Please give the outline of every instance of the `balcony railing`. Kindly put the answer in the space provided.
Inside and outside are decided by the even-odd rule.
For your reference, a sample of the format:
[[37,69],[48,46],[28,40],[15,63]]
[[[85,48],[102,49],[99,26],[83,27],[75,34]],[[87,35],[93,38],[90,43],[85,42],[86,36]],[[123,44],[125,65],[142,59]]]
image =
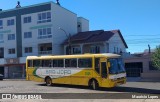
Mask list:
[[52,35],[50,33],[49,35],[39,36],[38,35],[38,39],[43,39],[48,38],[52,38]]
[[43,55],[52,54],[52,50],[48,50],[50,51],[39,51],[39,55]]

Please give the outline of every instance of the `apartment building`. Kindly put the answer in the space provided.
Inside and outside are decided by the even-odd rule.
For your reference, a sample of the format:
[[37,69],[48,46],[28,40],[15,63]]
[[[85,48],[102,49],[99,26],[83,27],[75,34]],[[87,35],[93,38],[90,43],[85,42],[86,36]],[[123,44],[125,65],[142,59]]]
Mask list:
[[[4,74],[5,78],[24,78],[25,76],[25,66],[26,56],[35,55],[46,55],[59,54],[63,54],[63,46],[60,46],[67,37],[65,35],[70,34],[71,36],[79,32],[85,31],[89,30],[89,21],[82,17],[77,17],[77,14],[76,14],[57,4],[53,2],[45,2],[47,3],[43,3],[24,7],[22,7],[18,4],[20,6],[16,6],[16,8],[8,10],[0,10],[0,73]],[[60,27],[61,29],[58,28]]]

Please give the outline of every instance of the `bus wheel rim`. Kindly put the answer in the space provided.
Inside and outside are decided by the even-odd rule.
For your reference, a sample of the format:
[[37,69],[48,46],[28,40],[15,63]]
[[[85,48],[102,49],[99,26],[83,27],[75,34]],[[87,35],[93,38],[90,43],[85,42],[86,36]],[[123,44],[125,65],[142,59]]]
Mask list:
[[51,84],[51,80],[49,79],[47,79],[47,83],[46,81],[47,85],[49,85]]
[[95,87],[95,81],[93,81],[92,84],[93,89],[95,89],[96,85]]

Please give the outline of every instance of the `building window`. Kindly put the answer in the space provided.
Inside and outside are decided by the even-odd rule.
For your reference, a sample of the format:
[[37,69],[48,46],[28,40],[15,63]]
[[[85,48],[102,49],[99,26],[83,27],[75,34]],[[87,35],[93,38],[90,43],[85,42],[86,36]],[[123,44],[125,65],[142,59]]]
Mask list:
[[73,47],[72,49],[72,53],[75,54],[81,54],[81,48],[79,47]]
[[2,46],[0,49],[0,58],[4,58],[4,48]]
[[9,34],[8,36],[8,40],[15,40],[15,34]]
[[4,42],[3,38],[3,34],[0,34],[0,43],[3,43]]
[[116,53],[116,47],[114,47],[114,53]]
[[47,12],[43,13],[39,13],[38,16],[38,22],[36,23],[42,23],[51,22],[51,12]]
[[119,50],[117,46],[117,55],[119,52]]
[[109,43],[106,43],[107,53],[109,53]]
[[31,21],[31,16],[27,17],[24,17],[24,23],[30,23]]
[[11,48],[13,49],[8,49],[8,54],[15,54],[15,48]]
[[12,20],[7,20],[7,26],[15,25],[14,24],[14,19],[10,19]]
[[50,38],[52,37],[51,30],[51,28],[45,28],[41,29],[38,29],[38,37],[39,39]]
[[32,53],[32,47],[25,47],[25,53]]
[[0,20],[0,29],[3,29],[3,22],[4,21]]
[[100,46],[91,46],[90,49],[90,53],[100,53]]
[[123,53],[121,48],[120,50],[120,54],[122,54]]
[[24,38],[32,38],[32,32],[24,32]]

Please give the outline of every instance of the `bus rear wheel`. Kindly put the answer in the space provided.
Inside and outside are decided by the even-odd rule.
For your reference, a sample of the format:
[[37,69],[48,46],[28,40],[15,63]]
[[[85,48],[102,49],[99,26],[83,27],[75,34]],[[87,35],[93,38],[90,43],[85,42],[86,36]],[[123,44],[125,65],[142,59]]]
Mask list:
[[52,85],[52,81],[50,77],[47,77],[45,80],[47,86],[51,86]]
[[90,85],[91,89],[96,90],[99,88],[98,82],[95,80],[93,80],[91,81],[89,87]]

